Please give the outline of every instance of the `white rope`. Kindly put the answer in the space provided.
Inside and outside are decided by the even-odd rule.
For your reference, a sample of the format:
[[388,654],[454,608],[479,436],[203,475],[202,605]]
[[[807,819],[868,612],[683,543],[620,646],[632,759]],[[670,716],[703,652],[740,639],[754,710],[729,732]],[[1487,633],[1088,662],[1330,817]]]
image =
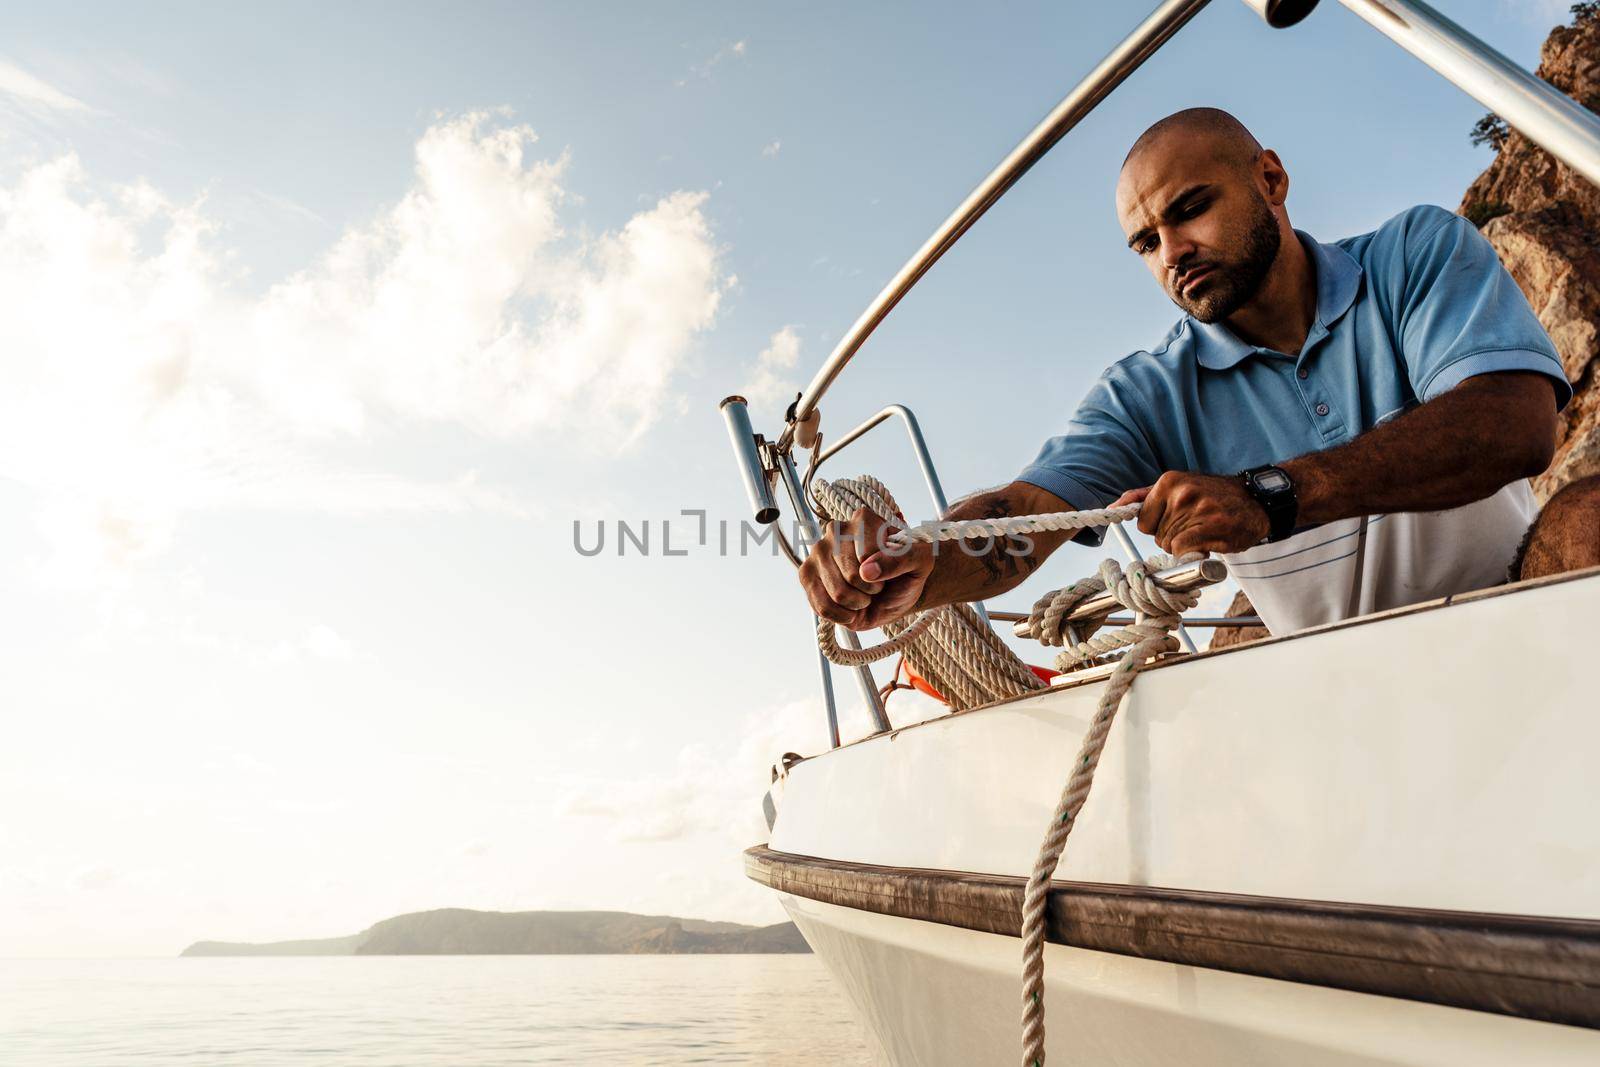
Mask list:
[[[1064,648],[1055,661],[1062,672],[1082,667],[1120,649],[1126,649],[1114,667],[1052,818],[1025,888],[1020,932],[1023,945],[1023,1067],[1042,1067],[1045,1061],[1044,972],[1045,915],[1050,884],[1077,816],[1088,795],[1111,726],[1138,669],[1152,657],[1178,648],[1172,634],[1183,612],[1197,603],[1201,588],[1178,592],[1158,584],[1153,572],[1203,557],[1196,553],[1176,559],[1159,555],[1121,567],[1112,559],[1103,560],[1096,575],[1042,596],[1034,605],[1025,631],[1045,644]],[[957,710],[1046,687],[967,604],[932,609],[884,626],[890,639],[871,649],[849,650],[838,646],[835,623],[822,619],[818,628],[819,646],[831,662],[854,666],[873,662],[899,651]],[[980,537],[990,538],[1109,525],[1136,517],[1140,504],[1112,508],[987,519],[930,522],[892,532],[885,544],[927,543]],[[866,476],[831,483],[818,479],[811,492],[819,511],[834,521],[845,521],[863,506],[888,521],[903,521],[890,491],[874,478]],[[1134,624],[1090,637],[1113,609],[1070,626],[1067,621],[1080,603],[1107,591],[1118,606],[1135,612]]]
[[[1104,526],[1130,520],[1138,515],[1142,505],[1133,503],[1118,507],[967,520],[934,520],[893,531],[885,539],[885,546],[1022,535],[1041,532],[1074,530]],[[866,475],[833,483],[818,478],[811,487],[812,500],[824,514],[836,521],[844,521],[862,506],[883,518],[893,521],[904,521],[888,489],[877,479]]]
[[1141,507],[1139,502],[1119,507],[1007,517],[966,520],[938,520],[923,523],[896,533],[888,539],[901,543],[924,542],[1031,534],[1039,532],[1072,530],[1109,525],[1129,520],[1137,516]]
[[[1022,910],[1023,973],[1022,1060],[1024,1067],[1042,1067],[1045,1061],[1044,972],[1045,917],[1050,885],[1078,814],[1086,800],[1112,724],[1138,669],[1153,656],[1179,648],[1171,633],[1179,623],[1179,615],[1198,601],[1200,588],[1180,593],[1159,586],[1150,570],[1202,557],[1194,555],[1172,560],[1162,556],[1130,564],[1125,573],[1113,559],[1103,560],[1097,576],[1043,597],[1035,604],[1031,619],[1036,635],[1042,630],[1068,646],[1057,659],[1062,670],[1088,662],[1118,648],[1128,649],[1113,669],[1049,825],[1025,889]],[[1134,624],[1084,642],[1060,641],[1059,622],[1082,600],[1108,590],[1118,604],[1137,612]]]

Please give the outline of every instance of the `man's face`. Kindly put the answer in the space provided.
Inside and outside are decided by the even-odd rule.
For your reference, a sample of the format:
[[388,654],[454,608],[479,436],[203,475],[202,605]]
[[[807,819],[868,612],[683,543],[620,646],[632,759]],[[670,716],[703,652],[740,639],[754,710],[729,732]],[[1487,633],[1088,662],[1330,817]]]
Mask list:
[[1224,320],[1256,294],[1276,257],[1280,240],[1278,219],[1256,186],[1254,167],[1237,160],[1219,159],[1213,143],[1203,135],[1178,131],[1141,150],[1124,168],[1117,187],[1117,211],[1130,248],[1139,255],[1174,303],[1203,323]]

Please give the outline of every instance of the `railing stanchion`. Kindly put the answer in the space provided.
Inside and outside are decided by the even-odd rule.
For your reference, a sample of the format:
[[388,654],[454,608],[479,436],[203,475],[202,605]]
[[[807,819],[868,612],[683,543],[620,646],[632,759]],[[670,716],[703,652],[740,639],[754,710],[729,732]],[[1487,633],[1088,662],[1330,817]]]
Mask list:
[[[801,486],[802,492],[808,490],[811,479],[822,464],[890,418],[898,417],[905,426],[915,456],[939,518],[945,518],[950,507],[917,418],[909,408],[898,403],[884,408],[846,433],[837,441],[823,448],[810,464]],[[970,604],[986,623],[990,621],[987,609],[982,601],[975,601]]]
[[[800,481],[791,453],[777,455],[777,465],[797,519],[806,527],[809,543],[805,547],[806,555],[811,552],[821,536],[820,527],[801,489]],[[874,725],[874,732],[884,732],[892,729],[869,666],[863,665],[855,668],[855,673]],[[847,649],[860,650],[860,641],[854,632],[842,631],[842,641]],[[831,720],[836,734],[837,713],[832,700],[831,684],[825,693]],[[830,666],[824,658],[824,670],[826,674]]]
[[[831,664],[819,647],[817,651],[819,663],[822,691],[824,700],[830,748],[838,748],[841,743],[836,702],[831,675]],[[814,624],[820,621],[817,616],[813,616]]]

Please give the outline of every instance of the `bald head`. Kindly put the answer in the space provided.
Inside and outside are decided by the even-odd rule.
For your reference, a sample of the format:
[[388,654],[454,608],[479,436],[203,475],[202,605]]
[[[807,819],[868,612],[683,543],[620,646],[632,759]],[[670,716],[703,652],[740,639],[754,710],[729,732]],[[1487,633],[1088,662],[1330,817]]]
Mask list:
[[1262,152],[1262,146],[1244,125],[1230,113],[1217,108],[1197,107],[1179,111],[1160,120],[1145,130],[1129,149],[1122,166],[1123,171],[1138,157],[1147,152],[1157,152],[1180,143],[1203,143],[1217,159],[1242,168],[1253,164]]
[[1295,241],[1285,206],[1289,178],[1275,152],[1265,149],[1235,117],[1216,108],[1192,108],[1168,116],[1147,129],[1131,147],[1119,174],[1116,195],[1118,216],[1130,249],[1137,253],[1174,302],[1204,323],[1225,319],[1254,298],[1284,241]]

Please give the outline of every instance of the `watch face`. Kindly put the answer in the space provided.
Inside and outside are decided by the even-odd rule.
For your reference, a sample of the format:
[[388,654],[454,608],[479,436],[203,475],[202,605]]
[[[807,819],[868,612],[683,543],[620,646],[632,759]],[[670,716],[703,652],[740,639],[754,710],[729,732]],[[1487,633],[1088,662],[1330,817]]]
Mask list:
[[1290,480],[1285,473],[1280,470],[1272,469],[1255,474],[1253,478],[1255,485],[1261,490],[1267,492],[1277,492],[1290,488]]

